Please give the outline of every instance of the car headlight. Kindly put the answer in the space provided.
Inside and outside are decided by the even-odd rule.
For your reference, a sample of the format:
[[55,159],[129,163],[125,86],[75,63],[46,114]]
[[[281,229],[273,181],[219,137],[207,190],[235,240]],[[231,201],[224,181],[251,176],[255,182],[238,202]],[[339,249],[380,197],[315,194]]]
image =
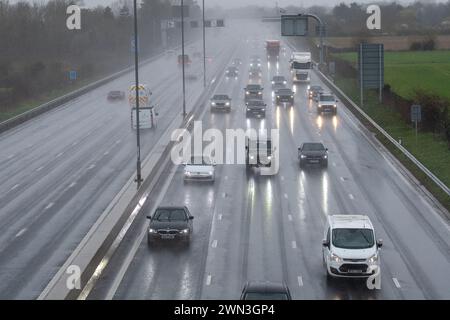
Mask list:
[[342,262],[342,259],[338,256],[334,254],[331,254],[330,259],[332,261],[338,263]]
[[265,108],[262,108],[261,111],[265,111]]
[[254,157],[253,154],[252,156],[251,154],[250,159],[252,159],[253,161]]
[[277,98],[280,98],[279,94],[278,96],[277,94]]
[[302,158],[300,159],[305,159],[307,157],[304,155],[299,156]]
[[187,171],[186,170],[184,174],[187,176],[190,176],[191,174],[191,172]]
[[283,84],[287,84],[287,81],[283,81]]
[[148,230],[149,233],[153,233],[154,234],[158,232],[154,229],[150,228]]
[[275,84],[275,82],[273,81],[270,83]]
[[369,264],[377,264],[378,262],[378,256],[379,255],[375,254],[369,258],[368,261]]
[[247,95],[251,93],[249,92],[248,90],[246,93]]
[[291,97],[292,98],[294,98],[293,94]]
[[324,155],[323,158],[326,159],[329,157],[326,155]]
[[310,88],[309,84],[307,87],[308,91]]
[[189,229],[187,228],[182,230],[179,232],[183,234],[188,234],[189,233]]
[[269,159],[267,160],[271,160],[272,158],[272,156],[270,154],[267,158]]
[[213,171],[209,171],[209,175],[211,175],[211,176],[215,173]]
[[214,106],[217,104],[214,102],[210,103]]
[[263,94],[261,93],[263,92],[258,92],[259,95]]
[[335,108],[338,106],[335,104],[332,106]]

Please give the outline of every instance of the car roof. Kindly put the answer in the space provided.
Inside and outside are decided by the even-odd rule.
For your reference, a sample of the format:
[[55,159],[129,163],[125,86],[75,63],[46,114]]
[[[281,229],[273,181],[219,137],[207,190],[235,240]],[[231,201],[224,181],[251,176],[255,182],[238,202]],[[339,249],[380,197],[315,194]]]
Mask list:
[[344,215],[329,215],[328,219],[332,229],[341,228],[349,228],[370,229],[374,229],[372,224],[368,216],[364,215]]
[[253,292],[274,293],[286,293],[288,292],[288,288],[286,284],[282,283],[266,281],[249,281],[246,285],[246,292]]
[[158,210],[171,210],[180,209],[184,210],[188,208],[185,206],[159,206],[155,209]]

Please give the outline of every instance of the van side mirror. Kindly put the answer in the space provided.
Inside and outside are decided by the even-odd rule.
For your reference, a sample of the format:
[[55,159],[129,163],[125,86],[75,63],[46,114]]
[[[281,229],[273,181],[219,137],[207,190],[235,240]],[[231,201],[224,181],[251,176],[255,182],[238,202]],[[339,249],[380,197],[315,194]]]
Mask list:
[[378,239],[376,243],[378,248],[381,248],[383,244],[383,240],[382,239]]
[[328,241],[325,239],[323,239],[322,242],[322,246],[325,247],[329,247],[329,241]]
[[328,148],[325,148],[326,151],[328,151]]
[[194,216],[190,216],[189,219],[190,220],[194,220]]
[[153,218],[150,216],[145,217],[150,220]]

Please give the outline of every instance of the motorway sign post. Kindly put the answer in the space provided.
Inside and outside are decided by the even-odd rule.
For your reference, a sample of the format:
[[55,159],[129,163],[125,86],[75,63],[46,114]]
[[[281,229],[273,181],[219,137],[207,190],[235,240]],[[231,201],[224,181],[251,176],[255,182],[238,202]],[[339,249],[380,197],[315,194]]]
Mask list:
[[315,19],[319,25],[320,45],[320,59],[319,64],[322,65],[324,61],[323,46],[323,39],[325,31],[324,25],[319,17],[315,15],[311,14],[300,14],[296,15],[281,15],[281,36],[308,36],[308,19],[311,18]]
[[365,89],[379,89],[379,102],[382,103],[382,91],[384,84],[384,44],[375,44],[361,43],[359,47],[358,60],[360,93],[361,105],[362,107],[364,102],[363,95]]
[[418,127],[418,123],[421,122],[422,118],[422,110],[421,105],[414,104],[416,105],[412,105],[410,109],[411,119],[411,123],[412,121],[415,125],[416,141],[417,143]]

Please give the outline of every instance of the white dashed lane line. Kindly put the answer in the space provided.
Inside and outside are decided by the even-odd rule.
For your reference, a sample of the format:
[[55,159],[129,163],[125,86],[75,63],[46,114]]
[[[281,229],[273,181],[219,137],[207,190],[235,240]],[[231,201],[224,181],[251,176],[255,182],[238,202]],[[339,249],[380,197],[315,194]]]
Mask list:
[[14,191],[16,189],[21,185],[19,184],[17,184],[13,186],[10,190],[10,191]]
[[351,194],[349,194],[349,198],[352,200],[354,200],[354,196]]
[[217,239],[216,241],[215,239],[212,244],[212,248],[216,248],[218,243]]
[[293,220],[292,214],[291,216],[289,213],[288,218],[288,220],[291,221]]
[[292,241],[292,243],[291,244],[293,249],[296,249],[297,247],[296,241]]
[[52,202],[48,204],[45,208],[45,210],[47,210],[54,206],[54,203]]
[[303,280],[301,276],[298,276],[297,278],[299,287],[303,287]]
[[401,288],[401,286],[397,278],[392,278],[393,281],[396,287],[399,289]]
[[210,275],[208,275],[206,281],[206,285],[209,286],[211,285],[212,276]]
[[27,228],[24,228],[20,230],[15,236],[16,238],[21,236],[22,235],[26,232]]

